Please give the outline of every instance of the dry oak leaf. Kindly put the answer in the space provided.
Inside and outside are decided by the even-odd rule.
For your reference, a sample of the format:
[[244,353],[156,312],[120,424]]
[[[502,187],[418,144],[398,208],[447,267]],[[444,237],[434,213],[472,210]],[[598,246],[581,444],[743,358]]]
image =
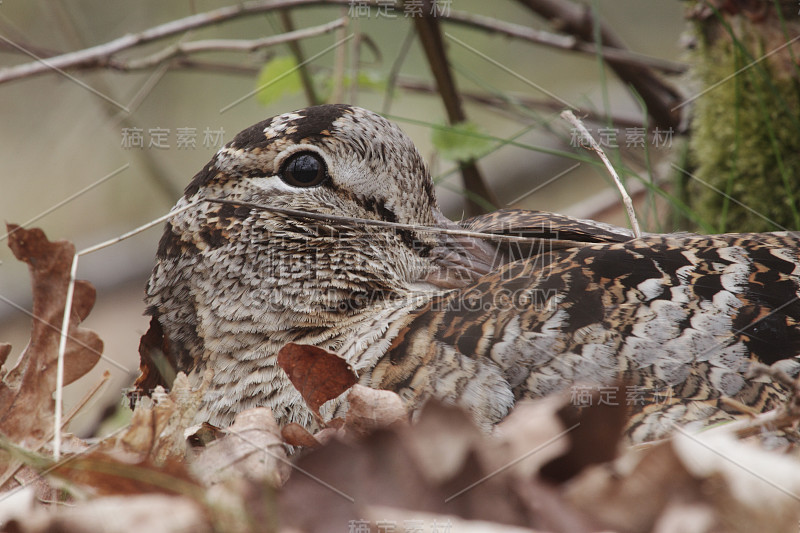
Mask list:
[[[466,449],[483,437],[466,412],[430,401],[422,411],[417,425],[392,424],[363,438],[350,441],[335,439],[297,459],[297,467],[278,495],[282,526],[287,529],[311,533],[345,529],[351,521],[363,516],[364,506],[390,506],[430,513],[453,515],[469,519],[497,521],[513,525],[523,525],[528,521],[527,512],[516,497],[508,476],[487,470],[474,449]],[[448,464],[446,471],[432,476],[429,470],[436,461],[441,459],[447,448],[461,450],[457,464]],[[438,450],[424,449],[428,443],[436,444]]]
[[[75,246],[66,241],[49,242],[40,228],[28,230],[8,223],[9,247],[18,259],[27,263],[32,280],[33,304],[33,321],[30,342],[12,369],[3,371],[0,383],[0,432],[18,444],[35,449],[48,439],[53,427],[54,405],[52,394],[55,390],[59,339],[72,261],[75,254]],[[75,282],[74,296],[70,318],[64,365],[64,385],[69,384],[86,374],[100,360],[103,344],[98,334],[78,326],[89,314],[95,302],[95,290],[88,281]],[[0,350],[7,357],[8,348]]]
[[198,501],[203,501],[204,490],[190,473],[185,461],[187,446],[184,432],[194,418],[202,396],[212,373],[208,371],[198,389],[193,389],[185,374],[179,373],[169,394],[158,386],[151,399],[142,400],[135,408],[130,424],[119,432],[94,445],[91,449],[67,457],[56,465],[37,463],[37,470],[47,471],[54,477],[67,480],[80,491],[94,495],[132,495],[152,493],[177,494],[191,497]]
[[281,428],[281,436],[284,442],[292,446],[301,447],[307,447],[312,448],[320,446],[322,443],[312,434],[302,426],[294,422],[292,422]]
[[259,482],[267,481],[273,486],[281,486],[289,476],[289,462],[286,456],[280,431],[270,409],[266,407],[247,409],[237,414],[233,424],[223,431],[227,434],[209,443],[203,448],[196,449],[198,455],[191,461],[191,468],[197,479],[206,487],[244,478]]
[[347,396],[348,408],[345,419],[344,429],[348,434],[365,435],[377,429],[390,426],[396,423],[407,423],[409,415],[405,405],[399,395],[393,391],[374,389],[355,383],[349,391]]
[[316,346],[288,343],[279,350],[277,358],[279,365],[288,376],[293,385],[300,393],[311,411],[321,420],[319,408],[326,402],[337,397],[354,385],[357,381],[357,377],[345,360],[338,356]]
[[158,386],[150,398],[144,398],[135,407],[130,424],[123,432],[101,443],[99,448],[122,460],[133,462],[151,460],[156,464],[162,464],[172,460],[185,460],[187,450],[186,431],[193,423],[203,396],[213,374],[212,370],[207,370],[199,386],[193,388],[189,378],[183,373],[179,373],[175,379],[172,388],[168,393]]
[[42,506],[29,510],[18,512],[5,524],[9,531],[24,533],[61,532],[84,533],[127,533],[133,531],[143,531],[149,533],[176,533],[181,532],[204,533],[213,531],[202,506],[187,498],[176,496],[154,495],[138,495],[134,496],[115,496],[98,498],[75,506],[62,508],[55,512]]

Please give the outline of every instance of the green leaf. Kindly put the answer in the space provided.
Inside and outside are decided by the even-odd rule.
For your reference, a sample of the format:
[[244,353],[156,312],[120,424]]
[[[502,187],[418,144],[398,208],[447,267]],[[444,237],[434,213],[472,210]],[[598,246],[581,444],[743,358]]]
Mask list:
[[492,148],[492,142],[483,136],[477,125],[471,122],[464,122],[448,127],[437,128],[432,131],[432,142],[442,158],[457,161],[466,161],[477,158]]
[[[379,73],[374,71],[370,71],[360,70],[357,77],[359,90],[363,90],[384,91],[387,86],[387,78]],[[329,96],[333,89],[333,81],[332,76],[328,73],[320,73],[315,76],[315,80],[318,82],[318,86],[323,87],[323,92]],[[349,74],[345,74],[342,79],[342,84],[344,88],[349,88],[352,84],[352,76]]]
[[302,88],[302,84],[295,59],[289,56],[283,56],[274,58],[266,63],[262,68],[257,79],[257,89],[256,98],[261,104],[266,106],[279,99],[284,95],[299,92]]
[[[385,91],[387,84],[387,79],[383,76],[376,72],[362,70],[358,72],[358,84],[360,88],[365,88],[380,91]],[[349,75],[345,80],[346,86],[350,85]]]

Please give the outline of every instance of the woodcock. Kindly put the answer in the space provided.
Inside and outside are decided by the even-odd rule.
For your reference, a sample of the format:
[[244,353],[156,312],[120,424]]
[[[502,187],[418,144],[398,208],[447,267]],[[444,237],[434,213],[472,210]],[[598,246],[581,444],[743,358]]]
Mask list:
[[[728,419],[738,413],[722,398],[733,398],[760,412],[778,407],[788,392],[767,377],[748,378],[750,362],[774,364],[794,377],[800,369],[800,234],[650,235],[634,240],[629,230],[543,212],[508,210],[453,223],[440,213],[428,169],[410,139],[396,125],[367,110],[346,105],[324,105],[275,116],[240,132],[194,177],[174,209],[189,208],[175,215],[166,225],[145,295],[152,326],[163,329],[163,348],[175,368],[197,378],[211,367],[214,376],[202,402],[199,418],[225,427],[238,412],[256,406],[270,406],[280,424],[294,421],[314,429],[313,416],[276,361],[276,352],[288,342],[318,345],[346,359],[366,386],[395,391],[415,410],[432,397],[464,407],[486,430],[505,417],[517,402],[584,385],[626,387],[615,396],[633,411],[627,432],[634,442],[664,436],[673,424]],[[148,368],[138,382],[143,389],[168,382]],[[327,217],[332,216],[399,223],[398,227],[385,227]],[[327,410],[328,416],[347,407],[341,402]],[[286,210],[311,212],[315,218]]]

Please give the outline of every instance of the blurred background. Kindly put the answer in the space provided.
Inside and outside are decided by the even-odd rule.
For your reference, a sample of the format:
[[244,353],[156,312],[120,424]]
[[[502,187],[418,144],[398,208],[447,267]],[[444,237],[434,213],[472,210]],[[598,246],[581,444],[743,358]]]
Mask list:
[[[79,249],[110,239],[167,213],[193,175],[240,130],[267,117],[318,102],[345,101],[384,113],[411,136],[432,168],[442,208],[453,220],[491,208],[519,207],[557,212],[629,226],[608,174],[593,154],[578,149],[573,128],[559,117],[560,111],[571,105],[622,171],[646,231],[672,231],[682,226],[672,198],[681,198],[674,177],[686,166],[688,106],[680,103],[697,92],[700,81],[686,72],[687,48],[697,45],[686,18],[687,6],[679,1],[599,0],[582,5],[560,1],[566,11],[578,9],[585,20],[589,38],[578,38],[575,27],[526,5],[560,3],[462,0],[439,2],[436,21],[419,22],[407,12],[415,3],[371,2],[306,3],[290,10],[263,9],[214,24],[205,24],[108,55],[101,49],[82,65],[4,80],[4,69],[112,42],[127,35],[146,36],[149,29],[195,15],[202,17],[228,3],[196,0],[159,2],[4,0],[0,5],[0,160],[2,164],[0,212],[4,221],[42,227],[50,239],[72,240]],[[142,296],[161,232],[161,225],[81,259],[77,277],[91,281],[98,290],[97,304],[84,325],[98,332],[105,343],[105,357],[93,372],[67,388],[67,410],[109,370],[113,376],[102,397],[75,419],[70,429],[81,434],[91,430],[102,406],[117,403],[138,372],[137,342],[147,327]],[[27,343],[31,319],[14,306],[31,309],[28,270],[10,254],[4,237],[0,251],[0,340],[13,344],[12,362]],[[655,119],[642,97],[596,52],[599,19],[625,48],[626,65],[662,91],[663,101],[679,109]],[[170,47],[208,40],[254,40],[286,33],[290,29],[320,29],[317,36],[251,51],[225,50],[221,42],[204,52],[169,56]],[[439,32],[466,124],[458,127],[434,78],[436,47],[417,37],[432,28]],[[460,169],[474,161],[488,191],[465,190]],[[542,45],[497,30],[522,29],[562,47]]]

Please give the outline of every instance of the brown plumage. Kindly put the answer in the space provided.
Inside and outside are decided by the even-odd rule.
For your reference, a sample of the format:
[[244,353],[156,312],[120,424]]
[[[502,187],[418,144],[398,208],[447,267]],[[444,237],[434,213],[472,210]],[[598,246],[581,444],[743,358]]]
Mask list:
[[[453,224],[439,212],[428,170],[410,140],[394,125],[372,112],[344,105],[314,107],[274,117],[241,132],[194,177],[176,208],[198,202],[167,223],[147,290],[148,313],[165,334],[164,348],[178,369],[197,377],[209,367],[215,371],[199,417],[219,425],[229,424],[236,412],[257,405],[270,405],[281,423],[293,421],[313,427],[313,418],[275,360],[277,351],[287,342],[314,344],[347,358],[364,385],[397,391],[414,409],[433,397],[464,406],[487,429],[507,415],[517,400],[567,390],[575,384],[604,386],[624,383],[629,393],[635,389],[629,433],[634,442],[664,435],[673,423],[731,418],[721,398],[730,396],[760,411],[776,407],[787,394],[778,383],[745,377],[751,361],[775,364],[793,376],[800,370],[799,235],[792,233],[706,236],[650,235],[634,240],[627,229],[547,213],[507,210]],[[418,228],[389,229],[356,223],[333,223],[243,205],[254,204],[422,226],[537,237],[544,241],[516,242],[443,234]],[[140,383],[152,386],[162,380],[150,370]],[[347,408],[342,402],[334,402],[327,414]],[[220,204],[210,199],[224,199],[242,204]],[[615,398],[625,403],[624,389]]]

